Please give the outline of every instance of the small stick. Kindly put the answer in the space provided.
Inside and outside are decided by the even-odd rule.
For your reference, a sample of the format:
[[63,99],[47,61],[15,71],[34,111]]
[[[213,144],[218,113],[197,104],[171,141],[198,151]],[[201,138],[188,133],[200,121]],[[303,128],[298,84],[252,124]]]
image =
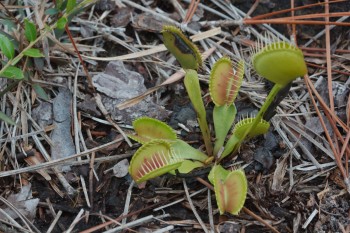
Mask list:
[[91,155],[91,158],[89,166],[89,193],[91,205],[91,209],[93,209],[94,200],[93,197],[93,187],[94,181],[93,183],[94,171],[95,154],[95,152],[94,151]]
[[114,219],[96,226],[90,228],[80,232],[81,233],[90,233],[98,230],[116,222],[121,220],[121,219],[129,217],[142,212],[153,208],[165,202],[180,196],[183,194],[177,194],[179,195],[175,195],[169,198],[165,201],[160,202],[146,207],[142,209],[129,213],[130,214],[120,216]]
[[302,228],[305,229],[306,229],[310,222],[311,222],[318,212],[317,208],[316,210],[315,208],[314,210],[303,225]]
[[[122,139],[118,139],[102,145],[71,156],[43,163],[35,165],[28,167],[18,168],[18,169],[1,172],[0,173],[0,177],[4,177],[13,175],[22,174],[20,173],[35,171],[40,169],[47,168],[61,164],[63,164],[67,161],[72,160],[90,153],[98,151],[104,148],[112,145],[120,141],[122,141]],[[123,158],[125,157],[125,153],[124,155],[118,155],[116,156],[121,156]]]
[[[152,210],[154,211],[158,211],[171,206],[181,202],[185,200],[185,198],[181,198],[175,201],[162,206],[158,207]],[[189,196],[191,197],[203,192],[203,191],[207,190],[207,188],[203,188],[203,189],[197,191],[190,194]]]
[[[125,203],[123,215],[126,216],[128,214],[129,210],[130,202],[131,198],[132,190],[134,183],[134,181],[132,181],[129,186],[127,193],[127,195]],[[123,218],[122,221],[122,226],[126,224],[127,218]]]
[[83,190],[84,195],[86,200],[86,203],[88,207],[91,207],[89,199],[88,190],[87,192],[86,183],[84,177],[81,175],[80,174],[80,179]]
[[185,179],[181,179],[183,180],[183,184],[187,199],[191,207],[193,213],[197,219],[197,220],[204,231],[205,233],[209,233],[207,228],[206,227],[204,223],[197,212],[189,194]]
[[102,102],[101,97],[99,94],[95,94],[94,96],[96,104],[101,111],[102,113],[108,121],[109,122],[116,128],[123,137],[126,142],[127,142],[130,147],[132,147],[132,143],[131,142],[127,136],[119,126],[119,125],[114,122],[110,116],[108,112],[104,106]]
[[210,232],[213,233],[215,232],[215,229],[213,215],[212,205],[211,198],[211,191],[212,190],[208,189],[208,213],[210,228]]
[[[345,181],[348,180],[348,177],[346,173],[343,165],[338,153],[337,153],[336,149],[333,144],[332,140],[330,136],[324,121],[321,113],[312,94],[311,86],[312,86],[311,80],[310,80],[308,75],[305,75],[304,78],[305,83],[307,87],[309,94],[318,116],[321,124],[324,130],[325,134],[326,137],[328,141],[334,155],[336,163]],[[347,188],[349,193],[350,193],[350,190],[349,185]]]
[[[319,3],[304,5],[306,6],[301,6],[293,8],[286,9],[269,13],[260,15],[253,17],[253,19],[261,19],[266,18],[279,14],[287,13],[291,11],[294,11],[303,9],[311,7],[318,6],[326,4],[326,2],[319,2]],[[345,0],[334,0],[329,3],[337,3],[347,1]]]
[[67,230],[66,233],[71,233],[76,224],[78,223],[80,219],[84,212],[84,209],[81,209],[71,224]]
[[51,233],[52,229],[53,230],[62,214],[62,212],[60,209],[59,211],[52,222],[46,233]]
[[327,22],[315,20],[295,20],[285,19],[281,18],[283,19],[273,19],[261,20],[245,19],[243,24],[249,25],[252,24],[291,24],[310,25],[329,25],[346,26],[346,27],[350,26],[350,23],[344,22],[335,22],[333,21]]

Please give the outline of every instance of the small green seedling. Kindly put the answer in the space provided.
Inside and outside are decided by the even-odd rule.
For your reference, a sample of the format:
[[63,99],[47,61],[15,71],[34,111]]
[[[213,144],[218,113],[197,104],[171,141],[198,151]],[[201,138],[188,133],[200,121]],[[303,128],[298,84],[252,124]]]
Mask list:
[[[28,67],[31,63],[27,61],[32,58],[37,59],[45,56],[38,48],[33,48],[39,44],[41,44],[44,38],[44,42],[49,34],[54,30],[56,30],[54,34],[58,37],[57,29],[63,29],[67,23],[73,16],[75,14],[82,9],[93,2],[95,0],[86,0],[80,1],[78,5],[75,0],[69,0],[63,1],[55,1],[57,7],[48,9],[45,12],[45,17],[49,15],[54,15],[61,17],[55,22],[51,19],[45,21],[50,22],[50,25],[46,25],[40,30],[38,30],[36,25],[32,21],[26,18],[24,19],[11,17],[10,20],[16,19],[16,27],[18,22],[21,22],[21,27],[18,28],[24,28],[24,37],[20,36],[20,41],[9,33],[17,28],[8,25],[9,35],[5,31],[0,32],[0,56],[2,57],[0,73],[0,78],[5,78],[11,80],[7,83],[7,87],[1,90],[0,98],[8,91],[10,90],[20,82],[24,81],[30,84],[38,96],[42,99],[48,101],[49,98],[44,89],[37,83],[32,83],[30,77],[33,75]],[[15,125],[17,123],[4,113],[0,111],[0,121],[3,121],[9,124]],[[4,22],[7,21],[5,16]],[[20,43],[23,46],[19,46]]]
[[[202,98],[197,71],[201,67],[202,60],[198,49],[190,40],[185,37],[179,29],[167,25],[163,29],[164,44],[177,59],[185,71],[184,84],[197,115],[197,119],[201,130],[206,151],[204,152],[194,148],[182,140],[177,138],[175,131],[168,125],[158,120],[146,117],[139,118],[132,123],[136,133],[129,137],[142,144],[133,157],[130,163],[129,171],[133,179],[138,183],[148,180],[167,173],[174,174],[179,173],[186,174],[197,168],[205,166],[212,166],[208,178],[214,187],[218,207],[221,215],[226,212],[237,215],[242,208],[246,198],[248,186],[246,177],[242,169],[230,171],[223,168],[219,163],[225,157],[237,151],[243,141],[249,138],[264,134],[268,131],[270,124],[262,118],[273,101],[278,92],[299,76],[303,76],[307,71],[303,56],[299,49],[285,42],[279,42],[267,45],[262,48],[255,49],[252,59],[254,68],[262,76],[275,83],[275,85],[256,117],[243,118],[234,125],[235,118],[237,111],[234,102],[242,83],[244,72],[244,61],[233,62],[227,57],[220,58],[214,65],[211,71],[209,83],[210,95],[214,103],[213,118],[215,133],[215,141],[213,145],[206,117],[206,112]],[[233,127],[231,135],[228,134]]]

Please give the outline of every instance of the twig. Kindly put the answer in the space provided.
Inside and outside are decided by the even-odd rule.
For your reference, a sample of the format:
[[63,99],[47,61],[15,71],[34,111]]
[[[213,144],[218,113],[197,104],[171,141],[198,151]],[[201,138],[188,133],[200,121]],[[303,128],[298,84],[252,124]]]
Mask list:
[[[127,191],[127,197],[126,197],[124,209],[123,214],[125,217],[128,214],[130,202],[132,193],[132,189],[134,185],[134,181],[132,181],[129,186],[128,190]],[[127,220],[127,218],[123,218],[122,221],[122,225],[125,225]]]
[[16,214],[22,221],[28,229],[28,230],[33,231],[39,233],[41,232],[35,227],[33,223],[26,218],[14,205],[7,200],[1,196],[0,197],[0,201],[7,205],[10,209],[12,209]]
[[[309,4],[304,6],[300,6],[298,7],[281,10],[272,12],[271,13],[263,14],[253,17],[255,19],[261,19],[270,17],[275,15],[287,13],[293,11],[301,10],[307,8],[315,7],[316,6],[320,6],[328,3],[324,2],[317,2],[319,3]],[[334,0],[329,3],[335,3],[344,2],[347,0]]]
[[318,212],[317,208],[316,210],[315,208],[314,210],[303,225],[302,228],[305,229],[306,229],[309,224],[317,214]]
[[[94,148],[71,156],[51,161],[28,167],[20,168],[13,170],[6,171],[2,172],[0,172],[0,177],[4,177],[14,175],[21,174],[21,173],[34,171],[45,168],[49,168],[49,167],[58,165],[63,164],[67,161],[76,159],[77,158],[100,150],[106,147],[113,145],[114,143],[122,141],[122,139],[118,139],[113,141]],[[121,155],[122,158],[126,155]]]
[[46,233],[51,233],[52,229],[53,230],[62,214],[62,212],[60,209],[57,214],[51,224]]
[[215,233],[215,229],[213,215],[212,205],[211,198],[211,191],[212,190],[208,189],[208,214],[210,226],[210,231],[211,233]]
[[[154,211],[158,211],[171,206],[181,202],[185,200],[185,198],[181,198],[175,201],[162,206],[158,207],[152,210]],[[192,197],[207,190],[207,188],[202,188],[204,189],[201,189],[197,191],[190,194],[189,196]]]
[[206,227],[204,223],[200,217],[194,206],[190,196],[189,195],[188,189],[186,183],[185,179],[181,179],[183,180],[183,184],[187,199],[191,207],[192,211],[200,225],[201,225],[202,228],[205,233],[209,233],[207,228]]
[[140,224],[149,222],[150,221],[155,218],[159,218],[159,219],[171,216],[169,214],[165,214],[161,216],[158,216],[154,217],[153,215],[149,215],[147,216],[136,220],[128,223],[124,225],[108,230],[103,233],[113,233],[118,232],[126,228],[128,228],[140,225]]
[[[304,44],[304,46],[308,46],[313,42],[320,37],[325,33],[325,29],[323,30],[322,31],[318,33],[314,36],[308,41]],[[335,22],[342,22],[349,18],[349,16],[344,16],[340,18]],[[329,28],[330,30],[334,28],[337,25],[330,25]]]
[[191,20],[193,16],[194,15],[200,1],[201,0],[192,0],[189,7],[185,18],[183,22],[185,23],[189,23]]
[[173,227],[175,226],[172,225],[168,226],[164,228],[159,229],[155,231],[152,232],[154,233],[162,233],[169,232],[175,228]]
[[91,208],[92,210],[94,206],[93,190],[94,184],[93,180],[94,172],[95,155],[95,152],[94,151],[91,155],[91,159],[89,165],[89,193]]
[[[67,191],[68,195],[74,195],[76,192],[76,190],[71,186],[67,180],[59,170],[56,166],[52,166],[52,169],[56,175],[62,185],[65,189]],[[50,155],[49,155],[37,136],[35,135],[32,137],[38,149],[46,160],[47,162],[48,163],[49,163],[56,160],[54,160],[51,159]],[[46,163],[40,163],[42,164],[34,165],[27,168],[32,168]],[[18,171],[19,169],[14,170],[14,171]],[[0,175],[1,177],[1,172]],[[16,173],[19,174],[21,173]]]
[[88,207],[91,207],[88,193],[86,186],[86,183],[84,178],[81,174],[80,177],[80,179],[83,190],[84,196],[86,200],[86,203]]
[[318,162],[309,150],[305,147],[303,143],[300,142],[300,138],[299,138],[292,132],[288,128],[284,123],[285,122],[281,122],[280,124],[282,127],[295,142],[296,140],[296,142],[300,148],[304,153],[310,160],[315,166],[321,169],[320,164]]
[[95,100],[97,106],[105,117],[118,131],[123,137],[126,142],[127,142],[130,147],[132,147],[132,143],[131,142],[127,136],[124,132],[119,126],[118,124],[113,121],[108,112],[104,106],[102,102],[101,97],[99,94],[95,94],[94,96]]
[[79,221],[79,220],[83,214],[84,213],[84,209],[81,209],[71,224],[65,233],[69,233],[73,230],[75,226]]
[[[120,216],[115,219],[109,221],[85,230],[79,233],[90,233],[99,230],[116,222],[116,221],[120,221],[121,219],[129,217],[140,213],[147,210],[151,209],[164,203],[166,201],[161,201],[163,202],[156,203],[152,205],[148,206],[144,208],[130,213],[125,216],[124,215]],[[167,201],[171,200],[180,196],[182,194],[178,194],[171,197],[166,200]]]
[[248,25],[253,24],[289,24],[308,25],[333,25],[349,27],[350,25],[350,23],[344,22],[336,22],[332,21],[328,22],[323,21],[311,20],[292,20],[281,18],[283,19],[269,19],[263,20],[246,19],[244,20],[244,24]]
[[[347,175],[342,163],[342,162],[334,146],[331,138],[327,129],[321,113],[320,112],[314,98],[312,94],[312,91],[310,86],[312,85],[311,81],[308,76],[309,75],[305,75],[304,78],[305,83],[307,87],[310,97],[314,106],[318,116],[320,120],[320,122],[325,132],[326,137],[328,141],[334,155],[336,163],[344,179],[344,181],[348,181],[348,175]],[[347,187],[349,194],[350,192],[350,187],[348,182],[348,187]]]

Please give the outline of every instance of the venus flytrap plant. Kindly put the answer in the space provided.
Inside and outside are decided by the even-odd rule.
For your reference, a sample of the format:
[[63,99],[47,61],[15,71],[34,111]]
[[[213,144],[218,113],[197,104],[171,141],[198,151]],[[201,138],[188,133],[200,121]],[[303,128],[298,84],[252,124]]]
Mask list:
[[[177,59],[185,71],[184,84],[196,113],[206,149],[206,154],[192,147],[182,140],[178,139],[173,129],[166,124],[155,119],[144,117],[134,121],[133,126],[136,134],[129,137],[143,144],[134,155],[130,163],[129,172],[134,180],[139,183],[164,174],[189,173],[195,168],[207,165],[213,166],[207,179],[213,184],[218,206],[221,214],[228,212],[232,214],[238,214],[244,204],[247,193],[247,180],[242,169],[231,171],[224,169],[219,163],[222,159],[236,151],[245,139],[266,133],[271,125],[262,118],[280,90],[285,87],[296,78],[305,74],[306,68],[302,53],[295,47],[283,42],[278,42],[264,47],[253,54],[253,64],[258,73],[276,83],[256,117],[243,118],[233,127],[232,134],[225,144],[227,136],[233,125],[237,111],[234,102],[242,82],[244,71],[244,61],[234,63],[227,57],[219,59],[214,65],[211,71],[209,85],[210,95],[214,103],[213,117],[215,132],[215,142],[213,147],[209,129],[206,118],[206,113],[202,98],[197,71],[200,67],[202,61],[197,47],[183,35],[179,29],[171,26],[165,26],[163,30],[164,44]],[[285,64],[295,64],[294,68]],[[281,62],[280,66],[275,64]]]
[[286,42],[280,41],[275,41],[271,43],[265,43],[258,39],[258,43],[252,51],[252,64],[259,75],[274,83],[273,87],[266,99],[263,105],[254,119],[249,126],[240,137],[237,138],[235,134],[232,135],[225,148],[222,158],[228,155],[233,151],[237,151],[240,145],[247,137],[252,136],[252,133],[258,128],[262,129],[265,123],[263,117],[278,94],[283,89],[298,77],[304,76],[307,72],[307,68],[304,59],[302,51],[296,47]]
[[[179,173],[187,173],[198,167],[201,167],[211,163],[214,159],[213,152],[213,147],[207,122],[205,108],[202,99],[198,76],[196,71],[201,65],[201,59],[198,50],[195,45],[184,36],[179,29],[169,26],[165,26],[163,31],[164,43],[168,49],[178,60],[184,69],[186,73],[184,80],[184,84],[197,115],[197,119],[202,133],[208,156],[179,139],[177,139],[173,130],[164,123],[155,119],[143,117],[134,121],[133,125],[136,135],[128,135],[133,139],[143,144],[134,155],[130,163],[129,171],[134,180],[139,183],[163,174],[168,173],[175,174],[175,170]],[[227,58],[223,58],[217,62],[211,76],[210,93],[216,105],[214,112],[215,130],[219,136],[217,148],[221,148],[231,127],[235,117],[236,109],[233,103],[242,82],[244,67],[243,61],[238,62],[237,67],[233,68],[233,63]],[[243,206],[247,191],[247,182],[243,170],[231,171],[227,171],[219,165],[215,165],[212,173],[214,178],[209,180],[214,184],[220,213],[229,212],[233,214],[237,214]]]

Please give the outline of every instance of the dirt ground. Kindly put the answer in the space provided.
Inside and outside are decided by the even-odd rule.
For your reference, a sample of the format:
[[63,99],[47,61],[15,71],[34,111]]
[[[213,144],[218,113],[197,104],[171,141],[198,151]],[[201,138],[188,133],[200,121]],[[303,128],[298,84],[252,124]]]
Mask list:
[[[192,204],[209,232],[273,232],[264,225],[264,221],[279,232],[350,232],[350,197],[339,169],[336,164],[325,133],[303,80],[299,79],[294,82],[290,92],[277,109],[277,113],[271,120],[271,127],[268,133],[245,142],[241,147],[238,154],[225,160],[224,166],[232,168],[243,167],[248,180],[248,195],[244,206],[262,219],[258,220],[246,211],[241,211],[239,215],[219,214],[214,195],[198,178],[206,180],[209,170],[198,170],[184,177],[165,175],[151,180],[141,186],[135,185],[126,169],[133,154],[140,145],[134,142],[131,148],[118,130],[119,126],[126,133],[132,133],[131,122],[141,116],[155,117],[166,122],[175,129],[179,137],[197,148],[203,148],[203,143],[196,119],[196,115],[181,81],[160,87],[157,91],[143,97],[140,103],[121,111],[116,107],[166,80],[181,68],[167,51],[124,59],[120,56],[152,48],[162,43],[160,30],[163,24],[168,24],[159,14],[181,23],[184,16],[180,8],[187,10],[191,1],[116,1],[100,0],[71,19],[69,27],[84,61],[93,82],[92,89],[66,32],[55,34],[61,44],[50,39],[50,68],[45,58],[36,59],[32,65],[33,81],[20,83],[9,91],[20,103],[19,112],[29,113],[19,121],[26,121],[27,132],[23,130],[23,125],[17,129],[2,125],[0,135],[0,189],[1,195],[0,232],[46,232],[53,225],[53,232],[95,232],[205,232],[193,210]],[[203,53],[224,37],[229,41],[218,48],[200,71],[202,94],[207,96],[209,67],[222,55],[240,54],[249,65],[249,43],[256,41],[256,37],[267,32],[283,35],[288,39],[293,31],[291,25],[279,24],[270,24],[273,29],[259,25],[220,25],[220,20],[237,20],[251,10],[255,1],[226,0],[211,1],[203,0],[189,23],[183,27],[191,28],[186,33],[191,36],[190,30],[205,31],[222,26],[223,33],[196,42]],[[346,26],[336,26],[331,32],[332,69],[337,70],[333,75],[333,89],[336,114],[347,127],[336,126],[345,139],[349,131],[350,29]],[[271,85],[259,77],[248,65],[243,85],[235,103],[238,110],[237,119],[257,112]],[[304,49],[304,53],[311,79],[322,98],[329,105],[325,49],[314,51]],[[314,37],[324,29],[324,25],[296,25],[298,47],[317,48],[326,48],[325,35]],[[251,17],[290,8],[290,0],[260,0]],[[350,12],[350,1],[344,1],[330,5],[330,12]],[[25,219],[13,217],[21,229],[14,222],[8,223],[4,214],[14,211],[5,200],[13,204]],[[295,16],[324,12],[324,6],[315,6],[295,12]],[[49,164],[44,152],[48,153],[51,160],[62,159],[61,154],[76,155],[78,159]],[[41,84],[50,99],[44,100],[33,91],[33,83]],[[1,99],[11,113],[15,105],[9,94]],[[315,0],[295,1],[295,7],[320,2]],[[214,105],[208,96],[204,98],[210,116]],[[138,219],[140,223],[117,230],[118,224],[136,223]],[[19,170],[44,163],[40,170]],[[11,83],[0,82],[1,91]],[[36,200],[33,208],[28,207],[30,200]],[[193,195],[189,201],[186,196],[186,191]],[[96,92],[99,96],[100,104],[96,104]],[[114,219],[116,223],[100,225]],[[348,154],[342,158],[343,165],[348,158]],[[8,1],[7,5],[15,5],[16,1]],[[331,124],[327,122],[327,128],[332,132]],[[19,137],[28,133],[35,136]],[[17,11],[14,7],[11,14],[16,15]],[[123,223],[122,214],[128,214]],[[278,16],[290,16],[289,12]],[[64,50],[62,46],[69,48],[71,52]],[[1,14],[8,14],[0,8]],[[338,137],[332,133],[332,140]],[[107,77],[117,77],[114,81]],[[45,128],[46,132],[37,133]],[[347,17],[343,22],[350,22]],[[212,119],[207,118],[212,126]]]

